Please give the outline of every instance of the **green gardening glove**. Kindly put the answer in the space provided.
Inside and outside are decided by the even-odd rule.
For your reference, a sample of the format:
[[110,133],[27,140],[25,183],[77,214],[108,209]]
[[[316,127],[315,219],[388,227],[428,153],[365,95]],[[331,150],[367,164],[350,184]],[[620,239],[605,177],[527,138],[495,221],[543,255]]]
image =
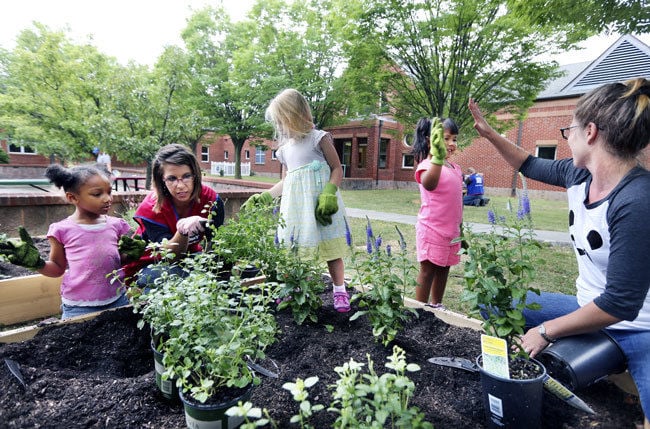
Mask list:
[[9,239],[5,242],[0,244],[0,255],[3,255],[10,263],[24,267],[33,270],[37,270],[43,268],[46,262],[42,259],[38,250],[35,246],[31,237],[24,227],[20,226],[19,231],[20,239]]
[[332,221],[332,216],[330,215],[326,215],[320,214],[317,209],[315,212],[315,217],[318,223],[323,226],[331,225]]
[[142,239],[140,235],[134,235],[132,238],[127,235],[122,235],[119,240],[118,244],[119,254],[125,254],[129,260],[137,260],[144,254],[147,243]]
[[247,207],[258,206],[268,206],[272,204],[274,200],[273,196],[267,191],[258,194],[254,194],[249,197],[242,205],[240,209],[244,211]]
[[327,183],[318,198],[315,213],[316,220],[323,226],[332,224],[331,215],[335,214],[338,210],[338,203],[336,194],[338,187],[331,183]]
[[430,152],[431,158],[430,162],[437,165],[443,165],[447,155],[447,151],[445,142],[443,125],[437,117],[432,119],[430,137]]

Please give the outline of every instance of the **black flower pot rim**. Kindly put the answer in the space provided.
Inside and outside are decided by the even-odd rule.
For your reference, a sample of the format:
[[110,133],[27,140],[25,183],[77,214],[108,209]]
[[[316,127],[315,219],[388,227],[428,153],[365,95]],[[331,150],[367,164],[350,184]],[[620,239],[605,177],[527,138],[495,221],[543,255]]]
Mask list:
[[[476,359],[476,364],[478,368],[481,373],[498,380],[505,382],[528,383],[538,383],[542,381],[546,377],[547,373],[546,367],[539,361],[535,359],[527,359],[537,365],[541,370],[541,374],[533,378],[525,379],[520,379],[506,378],[489,372],[483,369],[482,364],[482,354],[479,354]],[[526,360],[523,358],[515,358],[517,359]]]
[[183,394],[183,389],[179,389],[179,396],[182,402],[198,410],[205,411],[210,411],[216,409],[226,409],[231,407],[237,405],[240,400],[244,397],[250,394],[250,393],[253,388],[253,384],[250,384],[244,388],[242,388],[243,392],[242,394],[228,401],[217,403],[203,404],[195,400],[190,397],[186,397],[184,393]]

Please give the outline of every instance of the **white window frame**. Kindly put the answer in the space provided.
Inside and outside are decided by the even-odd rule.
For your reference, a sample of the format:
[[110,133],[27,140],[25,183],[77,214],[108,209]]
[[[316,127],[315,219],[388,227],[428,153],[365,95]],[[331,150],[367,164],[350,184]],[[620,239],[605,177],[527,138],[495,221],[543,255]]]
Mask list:
[[204,162],[208,162],[210,161],[209,156],[209,147],[205,146],[202,146],[201,149],[201,161]]

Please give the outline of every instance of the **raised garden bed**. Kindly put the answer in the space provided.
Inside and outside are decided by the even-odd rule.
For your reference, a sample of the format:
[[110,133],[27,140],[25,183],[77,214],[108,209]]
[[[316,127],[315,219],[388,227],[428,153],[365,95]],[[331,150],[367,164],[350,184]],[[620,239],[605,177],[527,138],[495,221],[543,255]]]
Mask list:
[[[181,404],[171,404],[160,396],[155,385],[149,331],[136,329],[137,317],[129,307],[103,313],[97,317],[80,323],[45,326],[31,340],[0,345],[0,385],[4,386],[0,400],[0,421],[4,427],[19,428],[42,426],[60,427],[179,428],[186,427]],[[279,427],[290,427],[289,418],[297,412],[297,404],[281,386],[288,381],[317,375],[321,381],[309,389],[311,402],[329,405],[331,398],[329,387],[337,378],[334,368],[352,359],[366,364],[369,355],[377,372],[383,372],[386,358],[393,352],[373,340],[370,326],[364,317],[350,323],[349,318],[353,313],[339,315],[331,306],[331,290],[323,295],[324,305],[318,314],[319,323],[297,326],[289,313],[276,314],[282,333],[279,341],[268,349],[268,359],[261,364],[280,373],[280,379],[263,378],[261,386],[255,388],[251,400],[255,406],[266,408]],[[437,428],[484,428],[485,420],[478,375],[430,364],[427,359],[433,356],[456,356],[474,359],[479,352],[479,333],[474,329],[454,326],[441,320],[473,323],[451,313],[421,309],[419,318],[412,321],[393,343],[406,350],[407,362],[420,364],[421,371],[407,374],[416,383],[416,391],[411,404],[417,406]],[[542,419],[544,428],[633,428],[643,417],[636,399],[608,381],[602,381],[580,392],[579,396],[596,411],[597,415],[590,416],[545,393]],[[20,363],[28,389],[24,389],[4,364],[5,357]],[[310,423],[317,428],[330,428],[336,416],[321,410]],[[324,328],[327,324],[334,328],[331,333]]]

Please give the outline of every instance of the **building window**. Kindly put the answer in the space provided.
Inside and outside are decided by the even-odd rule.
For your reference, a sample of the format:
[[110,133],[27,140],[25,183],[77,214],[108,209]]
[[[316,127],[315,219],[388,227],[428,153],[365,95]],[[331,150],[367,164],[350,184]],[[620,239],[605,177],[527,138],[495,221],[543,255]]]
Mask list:
[[250,160],[250,152],[249,150],[245,150],[244,152],[245,156],[245,160]]
[[552,160],[555,160],[556,154],[556,146],[537,146],[537,154],[536,156],[540,158]]
[[201,161],[204,162],[209,162],[209,147],[203,146],[201,148]]
[[277,152],[276,150],[272,150],[271,155],[272,153],[272,160],[277,160]]
[[381,169],[386,169],[387,167],[387,158],[388,148],[390,140],[388,139],[383,138],[381,139],[380,140],[379,155],[378,168]]
[[415,164],[414,160],[414,156],[410,154],[402,154],[402,168],[409,169],[413,169]]
[[17,145],[10,143],[8,147],[9,151],[9,153],[32,154],[36,154],[35,150],[29,146]]
[[265,150],[261,147],[256,147],[255,160],[255,164],[265,164]]
[[357,147],[358,157],[357,168],[367,168],[367,158],[368,138],[357,138]]
[[229,158],[229,153],[226,149],[224,152],[224,160],[228,160]]

